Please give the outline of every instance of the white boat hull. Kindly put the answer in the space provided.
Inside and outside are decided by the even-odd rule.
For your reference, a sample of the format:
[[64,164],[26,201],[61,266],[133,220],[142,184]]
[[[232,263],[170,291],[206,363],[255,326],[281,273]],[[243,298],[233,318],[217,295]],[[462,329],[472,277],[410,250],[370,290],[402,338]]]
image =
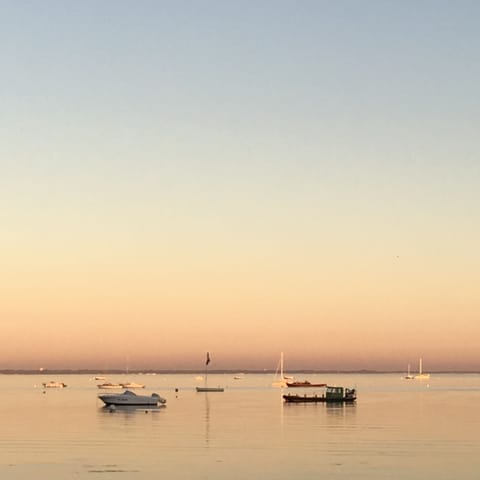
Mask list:
[[61,382],[49,381],[51,382],[48,382],[42,383],[43,387],[46,388],[64,388],[68,386],[65,383]]

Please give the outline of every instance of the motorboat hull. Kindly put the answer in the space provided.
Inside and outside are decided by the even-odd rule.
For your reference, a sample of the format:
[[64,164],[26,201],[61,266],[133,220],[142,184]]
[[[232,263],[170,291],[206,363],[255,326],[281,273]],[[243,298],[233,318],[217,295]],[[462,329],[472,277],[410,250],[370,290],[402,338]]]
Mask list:
[[150,396],[142,395],[138,395],[128,390],[121,394],[104,394],[97,396],[108,406],[112,405],[119,406],[125,405],[130,406],[155,406],[159,404],[165,404],[166,400],[155,393]]

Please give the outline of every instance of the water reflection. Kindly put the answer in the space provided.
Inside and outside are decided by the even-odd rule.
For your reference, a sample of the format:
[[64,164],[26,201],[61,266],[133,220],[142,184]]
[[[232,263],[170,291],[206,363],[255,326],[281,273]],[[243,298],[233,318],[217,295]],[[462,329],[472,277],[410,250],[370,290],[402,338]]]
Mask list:
[[99,412],[103,415],[113,415],[117,416],[120,415],[123,417],[133,417],[137,415],[156,414],[160,412],[165,409],[165,405],[156,406],[152,406],[144,407],[146,406],[122,405],[116,406],[110,405],[112,406],[104,406],[99,409]]
[[156,406],[148,405],[150,406],[127,405],[114,405],[106,406],[106,405],[101,408],[102,411],[106,411],[110,413],[114,413],[120,411],[130,413],[141,412],[146,413],[159,411],[167,406],[165,405]]
[[325,404],[325,408],[326,416],[325,423],[327,427],[336,428],[351,428],[356,424],[354,419],[357,411],[356,403],[349,403],[345,404],[339,403],[331,403]]
[[357,407],[356,403],[327,403],[323,402],[313,403],[292,403],[284,402],[282,412],[283,412],[281,425],[286,429],[293,427],[303,428],[307,425],[320,427],[335,428],[356,424],[355,417],[357,413]]
[[204,393],[205,401],[204,399],[205,407],[205,413],[204,417],[205,423],[205,432],[204,436],[205,440],[205,446],[209,447],[210,435],[210,402],[208,393]]
[[[268,375],[242,381],[246,390],[236,389],[224,394],[196,394],[181,377],[171,375],[168,385],[181,387],[165,408],[121,406],[110,412],[96,397],[96,388],[71,387],[42,394],[41,389],[31,388],[37,377],[0,377],[2,434],[0,440],[0,478],[26,480],[35,476],[52,480],[108,478],[121,478],[123,472],[141,480],[151,480],[166,477],[183,480],[195,477],[213,480],[238,479],[265,479],[318,478],[333,480],[382,480],[395,474],[399,478],[412,480],[439,479],[476,479],[480,468],[478,452],[478,432],[480,413],[473,407],[479,399],[480,377],[469,375],[435,378],[430,389],[406,383],[394,375],[359,376],[353,381],[337,380],[343,384],[359,383],[359,399],[356,404],[285,404],[281,396],[286,390],[271,390]],[[72,376],[69,385],[81,385],[82,377]]]
[[324,403],[326,411],[332,415],[343,416],[350,414],[354,414],[356,411],[356,403]]

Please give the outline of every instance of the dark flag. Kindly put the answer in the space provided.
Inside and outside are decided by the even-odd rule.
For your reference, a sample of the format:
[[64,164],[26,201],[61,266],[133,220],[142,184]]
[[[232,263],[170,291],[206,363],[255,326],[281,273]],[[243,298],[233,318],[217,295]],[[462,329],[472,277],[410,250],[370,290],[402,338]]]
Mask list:
[[210,357],[209,352],[207,352],[206,357],[206,364],[207,366],[210,362]]

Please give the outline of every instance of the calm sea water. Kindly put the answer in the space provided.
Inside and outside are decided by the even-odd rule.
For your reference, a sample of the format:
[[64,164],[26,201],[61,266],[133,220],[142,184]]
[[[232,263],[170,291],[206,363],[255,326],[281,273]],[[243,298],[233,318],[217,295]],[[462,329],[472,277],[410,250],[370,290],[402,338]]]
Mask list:
[[[146,393],[156,392],[167,398],[167,407],[157,409],[118,409],[112,412],[102,407],[95,381],[85,375],[54,376],[0,375],[0,478],[17,480],[37,478],[60,479],[212,479],[369,479],[478,479],[480,475],[480,375],[433,374],[429,381],[406,381],[397,374],[379,375],[310,375],[298,378],[358,388],[357,405],[335,406],[321,404],[289,405],[283,403],[281,395],[285,390],[271,387],[272,375],[246,374],[243,380],[235,380],[232,375],[209,375],[209,384],[226,386],[224,393],[196,393],[194,388],[198,383],[193,375],[183,375],[129,376],[130,380],[147,384]],[[66,389],[42,389],[41,381],[60,380],[68,384]],[[126,381],[126,376],[111,376],[109,381]]]

